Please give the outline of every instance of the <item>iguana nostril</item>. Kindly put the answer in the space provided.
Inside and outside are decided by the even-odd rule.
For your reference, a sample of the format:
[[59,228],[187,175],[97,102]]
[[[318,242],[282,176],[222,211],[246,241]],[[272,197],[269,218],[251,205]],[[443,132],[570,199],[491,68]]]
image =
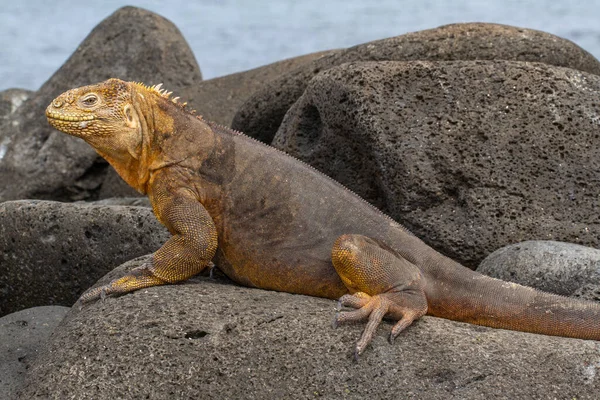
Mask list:
[[62,101],[58,100],[54,100],[52,104],[54,108],[58,108],[62,107],[63,103]]

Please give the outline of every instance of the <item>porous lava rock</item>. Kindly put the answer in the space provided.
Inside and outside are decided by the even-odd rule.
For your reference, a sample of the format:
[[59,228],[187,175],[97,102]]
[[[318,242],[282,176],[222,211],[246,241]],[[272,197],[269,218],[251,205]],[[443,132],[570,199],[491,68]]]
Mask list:
[[156,251],[171,235],[156,219],[150,208],[102,205],[79,203],[74,204],[35,200],[21,200],[0,203],[0,290],[0,316],[34,306],[49,305],[71,306],[81,294],[102,276],[120,264],[135,257]]
[[570,41],[545,32],[504,25],[485,23],[462,23],[442,26],[437,28],[415,32],[363,44],[317,59],[271,81],[253,95],[241,106],[232,123],[232,127],[267,143],[271,142],[286,112],[302,94],[311,79],[320,72],[344,63],[363,61],[401,61],[418,60],[441,61],[466,60],[508,60],[541,62],[552,65],[567,67],[600,75],[600,62],[589,53]]

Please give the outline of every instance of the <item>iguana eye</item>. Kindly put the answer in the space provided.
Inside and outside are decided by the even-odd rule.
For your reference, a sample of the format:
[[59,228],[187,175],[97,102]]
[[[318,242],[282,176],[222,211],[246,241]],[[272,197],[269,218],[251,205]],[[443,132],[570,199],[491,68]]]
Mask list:
[[90,106],[94,106],[98,101],[98,97],[94,94],[89,94],[80,101],[84,104],[83,105],[90,107]]

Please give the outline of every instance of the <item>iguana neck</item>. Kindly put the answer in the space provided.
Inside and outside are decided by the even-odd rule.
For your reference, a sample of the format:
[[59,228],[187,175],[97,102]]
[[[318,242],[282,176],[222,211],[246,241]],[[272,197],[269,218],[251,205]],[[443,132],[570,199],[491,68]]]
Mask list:
[[143,167],[143,161],[137,160],[129,156],[129,154],[124,154],[113,152],[107,152],[97,149],[96,150],[117,172],[125,182],[142,194],[146,194],[146,188],[149,176],[148,170]]

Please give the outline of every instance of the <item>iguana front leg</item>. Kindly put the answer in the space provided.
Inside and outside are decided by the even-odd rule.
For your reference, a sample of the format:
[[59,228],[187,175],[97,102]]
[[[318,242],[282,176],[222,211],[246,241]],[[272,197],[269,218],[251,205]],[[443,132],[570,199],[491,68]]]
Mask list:
[[353,311],[337,313],[334,319],[334,326],[341,323],[368,319],[364,332],[355,349],[355,359],[363,352],[373,337],[380,322],[386,316],[398,321],[391,331],[390,342],[415,320],[426,314],[428,307],[424,289],[424,278],[419,268],[382,243],[361,235],[342,235],[335,242],[332,251],[332,260],[334,267],[351,294],[343,295],[339,301],[340,306],[348,306],[357,309]]
[[206,210],[192,193],[186,189],[180,189],[172,194],[159,188],[155,194],[155,205],[154,210],[158,218],[169,230],[173,236],[159,249],[154,253],[150,261],[131,271],[126,275],[113,281],[106,285],[88,290],[79,299],[83,303],[110,295],[127,293],[143,288],[177,282],[185,280],[200,272],[209,265],[216,251],[217,245],[217,231],[212,219]]

